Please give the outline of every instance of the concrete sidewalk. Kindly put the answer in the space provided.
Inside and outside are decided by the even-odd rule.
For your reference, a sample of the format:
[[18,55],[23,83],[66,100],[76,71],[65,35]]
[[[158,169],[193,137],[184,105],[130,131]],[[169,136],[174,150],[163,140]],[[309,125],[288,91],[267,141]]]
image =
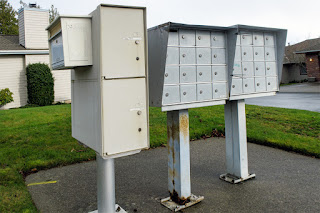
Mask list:
[[[196,195],[202,195],[206,198],[201,203],[187,209],[182,212],[206,213],[211,212],[320,212],[320,160],[255,144],[248,144],[249,160],[249,171],[256,174],[256,178],[241,184],[233,185],[219,180],[219,175],[225,172],[225,144],[223,138],[212,138],[191,142],[191,168],[192,192]],[[171,212],[160,204],[160,199],[168,196],[167,187],[167,148],[162,147],[141,152],[140,154],[121,158],[115,160],[116,168],[116,202],[128,212],[150,213],[155,212]],[[39,211],[48,213],[81,212],[88,212],[97,209],[96,196],[96,161],[37,172],[26,178],[26,184],[47,181],[57,181],[57,183],[50,184],[29,186],[28,188]]]

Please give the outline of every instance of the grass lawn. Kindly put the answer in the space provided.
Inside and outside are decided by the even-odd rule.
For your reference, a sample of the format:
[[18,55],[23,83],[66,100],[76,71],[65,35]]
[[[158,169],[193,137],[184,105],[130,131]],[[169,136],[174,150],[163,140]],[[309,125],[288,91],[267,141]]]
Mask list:
[[[36,209],[27,190],[24,180],[25,175],[38,170],[95,159],[95,152],[79,145],[71,136],[71,109],[70,105],[57,105],[53,106],[20,109],[4,110],[0,111],[0,212],[36,212]],[[264,144],[313,156],[320,158],[320,113],[298,110],[254,106],[246,105],[247,119],[247,125],[248,141],[261,144]],[[223,105],[189,110],[190,114],[190,135],[191,139],[197,139],[203,137],[208,137],[214,135],[220,135],[224,133],[224,110]],[[161,112],[159,108],[150,108],[150,138],[152,147],[156,147],[166,143],[166,112]]]

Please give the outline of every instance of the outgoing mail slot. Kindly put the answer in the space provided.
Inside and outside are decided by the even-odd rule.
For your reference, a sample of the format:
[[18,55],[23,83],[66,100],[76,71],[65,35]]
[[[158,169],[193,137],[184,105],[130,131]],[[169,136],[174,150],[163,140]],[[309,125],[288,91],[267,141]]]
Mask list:
[[180,48],[180,64],[194,64],[196,63],[195,54],[195,48]]
[[214,47],[222,48],[226,47],[225,34],[226,33],[220,32],[211,32],[211,46]]
[[254,65],[254,75],[257,76],[265,76],[265,62],[255,62]]
[[212,64],[225,64],[226,62],[226,53],[225,49],[217,49],[219,48],[215,49],[216,48],[212,49]]
[[249,94],[254,93],[255,89],[254,82],[254,78],[244,78],[243,81],[243,90],[244,94]]
[[195,46],[195,31],[193,30],[179,30],[179,36],[180,46]]
[[264,37],[263,33],[253,33],[253,45],[256,46],[263,46],[264,44]]
[[220,81],[227,81],[227,67],[225,66],[212,66],[212,80],[213,82]]
[[187,85],[182,85],[180,86],[180,90],[181,102],[193,102],[197,100],[196,89],[196,84],[189,84]]
[[197,84],[197,100],[200,101],[208,100],[212,100],[212,88],[211,84]]
[[196,75],[196,66],[181,66],[180,69],[180,83],[195,83],[197,78]]
[[253,68],[253,62],[243,62],[242,65],[242,69],[243,77],[253,77],[254,73]]
[[196,52],[197,64],[211,64],[211,49],[209,48],[196,48]]
[[211,66],[197,66],[197,82],[211,82]]
[[210,47],[210,32],[208,31],[196,31],[196,46]]
[[80,66],[85,66],[92,65],[92,52],[91,29],[91,16],[81,16],[77,17],[73,16],[59,16],[53,23],[49,25],[47,29],[49,33],[50,58],[52,69],[61,69],[72,68]]
[[179,66],[170,66],[166,67],[164,79],[164,84],[179,84]]

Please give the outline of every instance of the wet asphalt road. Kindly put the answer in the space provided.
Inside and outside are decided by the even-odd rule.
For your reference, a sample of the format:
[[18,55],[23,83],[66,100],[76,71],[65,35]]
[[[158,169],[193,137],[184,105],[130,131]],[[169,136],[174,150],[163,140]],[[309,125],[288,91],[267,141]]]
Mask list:
[[245,102],[246,104],[264,106],[276,107],[293,109],[310,110],[308,111],[320,112],[320,93],[295,93],[279,92],[281,93],[277,93],[277,95],[273,96],[256,98],[246,99]]
[[[191,142],[191,169],[192,193],[206,197],[202,202],[183,211],[192,213],[230,212],[320,212],[320,160],[272,148],[248,143],[249,165],[249,172],[256,174],[256,178],[240,184],[233,185],[219,179],[219,175],[225,173],[225,147],[224,138],[211,138],[204,140]],[[116,202],[128,212],[149,213],[156,212],[167,213],[171,212],[160,204],[160,199],[168,196],[167,187],[167,148],[161,147],[130,156],[115,160],[116,168]],[[58,181],[54,184],[28,186],[28,188],[37,207],[41,212],[52,213],[88,212],[97,209],[96,196],[96,161],[42,171],[31,175],[26,178],[26,184],[47,181]]]

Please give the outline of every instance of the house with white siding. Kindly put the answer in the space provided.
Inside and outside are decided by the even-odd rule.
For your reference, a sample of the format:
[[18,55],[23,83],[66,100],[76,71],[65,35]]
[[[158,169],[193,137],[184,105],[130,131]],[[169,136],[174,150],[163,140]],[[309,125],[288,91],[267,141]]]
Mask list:
[[[0,90],[8,87],[12,93],[13,91],[13,97],[14,101],[4,106],[0,107],[0,109],[6,109],[20,107],[27,104],[27,89],[26,68],[28,64],[37,63],[45,63],[49,65],[49,58],[48,35],[45,29],[49,24],[49,12],[46,10],[35,8],[26,7],[20,9],[18,13],[19,27],[19,36],[13,35],[0,35]],[[71,97],[71,70],[61,70],[57,71],[53,70],[52,72],[54,79],[55,102],[61,102],[70,101]]]

